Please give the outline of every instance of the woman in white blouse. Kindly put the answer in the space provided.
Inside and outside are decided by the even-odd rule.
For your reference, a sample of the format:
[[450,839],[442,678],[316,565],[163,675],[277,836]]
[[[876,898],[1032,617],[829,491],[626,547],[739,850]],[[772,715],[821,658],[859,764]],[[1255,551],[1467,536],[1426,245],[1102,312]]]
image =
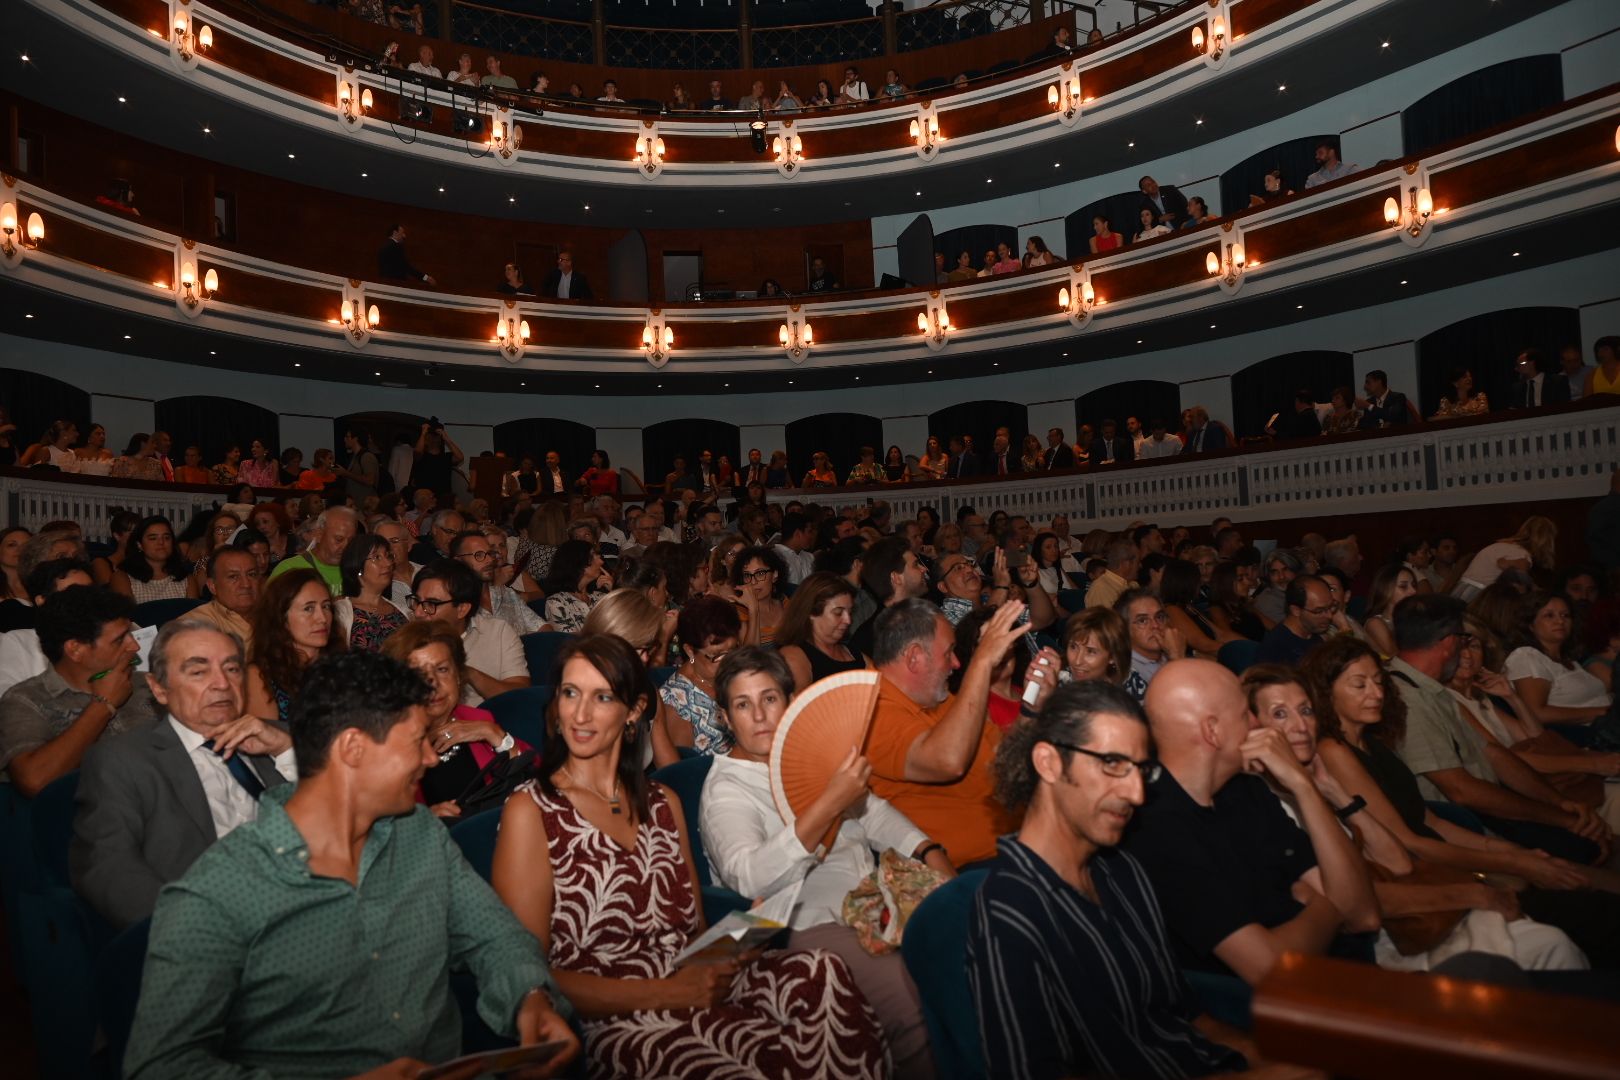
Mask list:
[[1503,671],[1532,717],[1541,724],[1591,725],[1608,714],[1613,697],[1597,677],[1565,655],[1573,624],[1570,607],[1564,597],[1539,591],[1525,598],[1521,623],[1521,644],[1508,655]]
[[1529,573],[1535,566],[1550,571],[1555,564],[1556,524],[1549,519],[1539,515],[1528,518],[1514,536],[1497,541],[1482,548],[1470,561],[1452,594],[1468,601],[1496,582],[1505,569],[1518,569]]
[[[884,1029],[898,1076],[932,1076],[934,1071],[918,996],[898,951],[875,957],[863,950],[854,931],[841,923],[842,899],[874,869],[873,847],[919,857],[946,875],[955,875],[943,850],[889,804],[867,791],[872,766],[852,746],[819,800],[790,828],[777,812],[771,791],[768,760],[775,733],[794,692],[793,676],[777,651],[752,645],[732,651],[720,665],[715,682],[722,721],[730,728],[734,743],[729,755],[715,756],[701,796],[700,823],[704,847],[716,881],[748,897],[763,899],[801,879],[805,881],[791,922],[793,949],[827,949],[843,958]],[[843,822],[830,850],[821,850],[820,839],[836,819]]]

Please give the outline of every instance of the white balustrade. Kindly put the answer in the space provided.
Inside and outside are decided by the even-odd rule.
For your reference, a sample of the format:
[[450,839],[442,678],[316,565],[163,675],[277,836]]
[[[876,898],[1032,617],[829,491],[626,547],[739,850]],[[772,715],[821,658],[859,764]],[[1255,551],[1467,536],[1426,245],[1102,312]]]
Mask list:
[[116,511],[125,510],[142,517],[164,516],[180,531],[199,511],[224,501],[224,497],[178,489],[171,491],[143,487],[118,485],[114,480],[105,485],[64,482],[42,475],[24,477],[10,476],[0,477],[0,494],[4,495],[7,525],[20,525],[36,531],[47,522],[62,520],[77,521],[87,540],[111,541],[109,520]]

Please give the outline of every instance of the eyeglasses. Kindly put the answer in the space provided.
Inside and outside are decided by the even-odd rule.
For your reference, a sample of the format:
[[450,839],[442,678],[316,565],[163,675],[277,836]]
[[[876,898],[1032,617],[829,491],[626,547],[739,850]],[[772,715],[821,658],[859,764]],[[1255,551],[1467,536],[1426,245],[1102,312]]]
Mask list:
[[411,594],[406,597],[407,602],[414,608],[424,609],[430,614],[436,614],[440,607],[455,602],[447,599],[445,600],[425,598],[415,594]]
[[1153,760],[1135,761],[1121,754],[1095,752],[1079,746],[1054,740],[1043,740],[1054,746],[1090,757],[1099,761],[1103,773],[1111,778],[1122,779],[1130,776],[1133,770],[1140,773],[1145,783],[1155,783],[1162,773],[1162,765]]
[[497,558],[497,552],[487,549],[485,550],[479,550],[463,552],[459,557],[465,559],[470,559],[476,562],[482,562]]
[[1139,626],[1146,626],[1168,624],[1168,615],[1162,611],[1151,614],[1144,613],[1132,617],[1132,625]]
[[754,571],[744,571],[740,576],[740,580],[745,584],[768,581],[774,577],[775,573],[773,569],[766,568]]
[[722,651],[717,653],[706,652],[701,650],[697,653],[707,662],[713,664],[719,664],[729,654],[731,650]]
[[1329,616],[1337,612],[1338,604],[1331,604],[1321,607],[1302,609],[1308,614],[1318,617]]

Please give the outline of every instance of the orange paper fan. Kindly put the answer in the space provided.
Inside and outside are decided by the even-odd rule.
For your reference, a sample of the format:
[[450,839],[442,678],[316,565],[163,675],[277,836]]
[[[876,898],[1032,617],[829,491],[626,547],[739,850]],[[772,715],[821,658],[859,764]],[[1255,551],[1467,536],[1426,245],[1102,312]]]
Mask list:
[[[852,746],[863,751],[878,699],[880,675],[873,670],[843,672],[815,682],[793,701],[775,734],[769,762],[772,793],[778,811],[790,826],[824,792],[831,777],[844,762]],[[839,822],[834,822],[821,842],[825,851],[837,836]]]

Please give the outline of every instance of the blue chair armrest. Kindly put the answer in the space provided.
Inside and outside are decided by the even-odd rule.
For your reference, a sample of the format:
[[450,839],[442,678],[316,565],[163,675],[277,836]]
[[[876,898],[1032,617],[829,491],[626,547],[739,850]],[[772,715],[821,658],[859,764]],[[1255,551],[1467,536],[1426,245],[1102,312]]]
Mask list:
[[706,921],[711,926],[731,912],[747,910],[751,905],[750,899],[724,887],[715,885],[703,885],[701,898]]

